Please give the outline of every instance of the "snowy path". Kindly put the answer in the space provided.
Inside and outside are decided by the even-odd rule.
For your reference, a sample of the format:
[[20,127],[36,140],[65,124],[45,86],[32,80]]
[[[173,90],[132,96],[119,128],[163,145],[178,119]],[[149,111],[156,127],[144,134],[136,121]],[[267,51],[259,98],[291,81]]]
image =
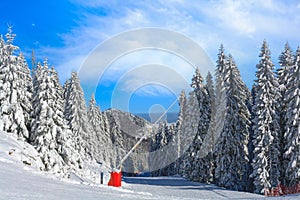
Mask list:
[[78,199],[120,199],[124,200],[135,199],[204,199],[259,199],[265,197],[253,194],[224,190],[217,187],[190,182],[176,177],[168,177],[148,178],[138,177],[125,179],[121,188],[117,188],[105,186],[79,184],[75,182],[71,183],[58,180],[52,176],[42,173],[38,173],[35,171],[12,162],[6,159],[0,159],[0,199],[52,199],[70,199],[74,200]]
[[127,187],[135,191],[142,191],[148,193],[152,195],[150,199],[196,199],[260,199],[265,198],[264,196],[248,193],[231,191],[220,188],[213,185],[208,185],[187,181],[179,177],[153,177],[149,178],[145,177],[137,177],[133,178],[125,178],[125,182],[131,184]]

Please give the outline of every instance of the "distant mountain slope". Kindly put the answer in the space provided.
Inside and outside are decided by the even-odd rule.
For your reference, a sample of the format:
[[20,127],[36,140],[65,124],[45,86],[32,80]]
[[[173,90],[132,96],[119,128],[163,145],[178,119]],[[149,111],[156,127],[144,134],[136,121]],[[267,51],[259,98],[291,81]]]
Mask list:
[[119,125],[123,133],[129,134],[132,137],[141,137],[147,130],[152,128],[152,123],[141,117],[130,113],[115,109],[109,109],[103,112],[107,115],[107,116],[112,125],[115,122]]
[[[135,113],[135,115],[140,117],[148,121],[149,122],[153,123],[157,121],[156,120],[160,118],[163,113]],[[167,113],[167,115],[162,117],[162,121],[166,120],[169,123],[175,123],[177,119],[178,115],[178,113],[174,112],[170,112],[172,113]]]
[[138,141],[144,134],[149,134],[148,138],[142,142],[134,152],[126,161],[123,165],[122,170],[126,172],[131,172],[148,171],[148,158],[147,156],[150,150],[151,140],[153,133],[151,132],[152,128],[152,124],[146,120],[140,117],[127,112],[125,112],[115,109],[111,109],[104,111],[109,121],[111,137],[115,150],[117,156],[116,161],[117,166],[120,162],[120,161],[130,150]]

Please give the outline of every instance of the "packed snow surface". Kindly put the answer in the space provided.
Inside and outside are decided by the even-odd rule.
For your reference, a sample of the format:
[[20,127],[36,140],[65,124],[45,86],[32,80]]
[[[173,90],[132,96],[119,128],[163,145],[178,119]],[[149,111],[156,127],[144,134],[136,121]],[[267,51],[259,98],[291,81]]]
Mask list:
[[141,177],[129,178],[125,178],[122,188],[109,187],[105,185],[100,185],[84,183],[80,183],[80,180],[73,180],[71,181],[61,180],[41,172],[38,173],[26,167],[18,166],[6,160],[1,159],[0,164],[0,199],[68,199],[72,200],[91,199],[121,199],[125,200],[134,199],[227,199],[231,198],[240,199],[257,199],[263,197],[258,195],[240,192],[235,192],[221,189],[217,187],[190,182],[178,177],[170,177],[148,178]]
[[[264,196],[255,194],[226,190],[213,185],[207,185],[188,181],[180,177],[141,177],[125,178],[122,182],[122,187],[118,188],[92,183],[78,178],[75,174],[68,179],[64,179],[49,173],[43,172],[39,170],[41,164],[34,148],[25,142],[17,140],[1,132],[0,143],[0,199],[24,199],[28,200],[35,199],[68,199],[72,200],[91,199],[99,199],[103,200],[110,199],[120,199],[124,200],[139,199],[172,199],[176,200],[183,199],[264,199]],[[290,196],[285,199],[298,199],[300,196]]]

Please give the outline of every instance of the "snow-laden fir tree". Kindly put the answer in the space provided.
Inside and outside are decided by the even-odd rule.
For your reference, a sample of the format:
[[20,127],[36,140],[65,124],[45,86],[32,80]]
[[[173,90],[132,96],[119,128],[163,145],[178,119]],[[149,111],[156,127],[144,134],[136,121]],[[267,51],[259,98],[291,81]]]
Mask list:
[[200,118],[199,103],[197,99],[197,97],[194,91],[193,91],[189,93],[189,94],[186,111],[185,113],[184,120],[182,124],[182,135],[181,139],[182,147],[182,151],[186,151],[185,152],[182,157],[181,169],[183,169],[182,173],[184,177],[191,178],[191,174],[194,169],[193,169],[192,165],[193,165],[196,154],[194,150],[193,143],[194,139],[198,132],[199,122]]
[[[120,164],[120,162],[127,152],[126,147],[126,142],[124,136],[126,135],[122,133],[122,128],[120,124],[120,118],[117,116],[116,117],[112,114],[117,110],[112,109],[108,111],[110,112],[105,112],[107,113],[106,115],[110,123],[109,128],[110,126],[110,136],[112,141],[113,147],[113,153],[115,156],[111,162],[111,164],[114,168]],[[118,116],[118,112],[116,112],[116,116],[117,114]],[[131,145],[130,149],[132,147]]]
[[278,107],[279,117],[280,131],[280,135],[279,135],[281,143],[280,150],[280,156],[279,160],[282,161],[280,170],[282,179],[282,184],[286,185],[287,183],[286,177],[285,175],[285,171],[287,168],[288,161],[283,159],[282,157],[285,146],[287,141],[285,141],[284,136],[285,133],[288,127],[285,122],[288,120],[287,115],[286,117],[287,106],[290,101],[289,97],[291,97],[291,95],[287,95],[291,90],[292,85],[291,84],[291,77],[293,73],[294,62],[294,58],[293,53],[288,43],[286,43],[283,51],[279,57],[279,61],[280,67],[277,71],[278,81],[279,85],[279,89],[281,94],[280,100],[278,102],[279,106]]
[[150,161],[149,161],[153,167],[153,169],[158,169],[158,170],[151,172],[152,176],[162,176],[164,171],[165,153],[167,153],[162,151],[166,150],[164,148],[167,144],[167,137],[168,131],[166,122],[162,123],[162,121],[159,125],[157,132],[153,138],[152,137],[151,146],[151,152],[155,152],[151,158],[150,156]]
[[62,157],[68,168],[75,170],[80,173],[78,170],[83,168],[83,159],[75,149],[75,144],[73,140],[73,135],[64,117],[64,108],[63,89],[60,83],[57,71],[52,67],[49,71],[50,80],[53,85],[52,93],[54,100],[49,103],[49,105],[55,113],[53,116],[53,120],[55,124],[53,127],[53,131],[56,132],[57,150],[61,157]]
[[209,116],[210,124],[208,132],[211,132],[208,134],[212,134],[210,136],[206,136],[207,139],[209,139],[211,147],[211,151],[213,151],[214,145],[216,141],[215,140],[215,121],[214,119],[216,115],[216,98],[215,89],[214,85],[213,78],[210,72],[208,72],[206,79],[206,86],[205,86],[208,92]]
[[210,119],[210,102],[209,95],[207,89],[203,83],[203,79],[198,68],[197,68],[194,76],[193,77],[191,86],[192,86],[197,97],[199,108],[199,113],[198,113],[200,117],[198,127],[198,131],[193,141],[191,148],[191,156],[194,155],[192,166],[193,170],[190,175],[190,179],[196,181],[207,182],[208,180],[212,180],[211,173],[207,175],[207,166],[210,162],[206,160],[207,158],[208,151],[210,151],[206,145],[202,146],[203,141],[206,136],[209,127]]
[[[19,48],[15,46],[14,47],[13,43],[15,35],[12,32],[12,30],[10,26],[6,35],[6,43],[1,35],[0,42],[0,130],[15,134],[20,139],[28,139],[29,135],[29,132],[26,125],[28,125],[30,120],[29,115],[31,109],[30,104],[31,92],[29,88],[30,86],[27,75],[28,69],[22,56],[18,57],[13,53]],[[23,79],[25,75],[27,78]]]
[[110,135],[107,128],[106,129],[107,123],[107,119],[106,115],[101,113],[100,108],[100,107],[96,105],[96,101],[94,95],[93,93],[89,102],[88,113],[88,118],[91,125],[94,131],[92,131],[96,134],[94,138],[96,142],[93,144],[97,145],[93,148],[95,150],[94,155],[95,153],[95,159],[99,162],[104,162],[109,165],[110,165],[110,159],[114,157],[114,155],[112,149],[112,144],[111,140]]
[[[203,79],[200,73],[199,67],[198,69],[197,67],[195,73],[193,76],[191,86],[193,89],[198,101],[199,111],[198,115],[199,114],[200,118],[198,124],[198,130],[196,133],[192,143],[189,150],[190,150],[189,155],[191,158],[191,169],[192,167],[191,173],[188,178],[195,181],[199,181],[200,174],[198,172],[198,166],[199,162],[198,151],[199,151],[202,144],[204,133],[203,132],[206,127],[206,124],[201,122],[204,116],[205,120],[207,116],[206,113],[202,116],[200,112],[204,110],[203,107],[204,98],[206,98],[206,94],[203,93],[206,92],[204,88]],[[206,110],[204,111],[207,111],[207,107]]]
[[197,68],[195,72],[195,75],[193,76],[191,86],[194,90],[195,94],[196,94],[199,105],[199,113],[201,118],[200,119],[198,129],[198,133],[200,136],[202,140],[207,132],[209,126],[210,118],[211,107],[210,106],[210,99],[208,91],[205,85],[204,85],[202,76],[201,76],[199,68]]
[[184,119],[187,105],[187,101],[185,92],[183,89],[179,97],[179,112],[177,120],[175,129],[176,133],[177,151],[177,158],[176,165],[177,173],[181,174],[183,169],[181,169],[181,165],[180,165],[182,158],[183,153],[184,155],[181,139],[182,141],[182,126]]
[[216,141],[217,141],[220,135],[223,130],[224,122],[226,114],[226,92],[224,84],[225,82],[225,77],[224,77],[227,64],[227,57],[225,54],[223,45],[221,45],[219,50],[217,63],[215,77],[216,77],[216,81],[215,94],[216,95],[215,102],[215,113],[212,117],[212,126],[209,128],[213,128],[212,133],[215,140]]
[[93,149],[91,149],[94,145],[94,141],[92,141],[91,134],[94,134],[90,124],[88,120],[86,104],[82,87],[81,87],[79,79],[76,72],[72,72],[70,80],[67,80],[64,86],[64,93],[65,105],[64,114],[68,124],[73,134],[74,141],[76,150],[80,153],[81,156],[88,155],[92,158],[93,156]]
[[294,186],[300,183],[300,171],[299,173],[300,165],[300,120],[299,122],[300,116],[300,47],[298,47],[295,57],[295,62],[293,70],[293,74],[290,77],[289,83],[289,87],[285,94],[289,102],[287,102],[286,122],[286,128],[284,136],[285,145],[284,152],[284,157],[286,165],[285,164],[286,170],[284,176],[286,181],[284,182],[289,186]]
[[175,135],[175,127],[173,123],[169,125],[165,122],[161,124],[161,125],[157,135],[161,135],[162,140],[155,141],[156,144],[158,149],[156,149],[156,156],[157,154],[156,160],[159,161],[157,166],[160,168],[157,172],[158,177],[159,176],[170,176],[176,174],[177,172],[175,169],[175,163],[177,151],[177,145]]
[[281,92],[286,90],[286,87],[289,82],[290,82],[291,74],[294,64],[294,58],[293,53],[288,43],[286,43],[283,51],[280,55],[279,57],[279,61],[280,67],[277,71],[278,78],[279,88]]
[[59,137],[61,131],[58,119],[57,111],[54,107],[57,96],[55,94],[55,88],[52,80],[51,79],[47,61],[45,61],[43,66],[38,64],[36,73],[35,92],[33,96],[33,107],[34,109],[32,115],[32,128],[30,138],[31,143],[33,144],[39,153],[42,161],[45,166],[45,170],[54,172],[55,173],[59,173],[64,172],[64,163],[63,159],[58,152],[58,148],[57,137]]
[[229,56],[224,69],[222,70],[223,84],[222,88],[226,94],[226,113],[223,128],[215,148],[217,153],[216,158],[216,164],[215,175],[217,180],[217,184],[220,186],[236,190],[245,190],[247,186],[248,176],[247,176],[249,160],[248,159],[248,143],[249,135],[250,113],[246,105],[247,97],[246,91],[244,89],[244,85],[236,65],[231,55]]
[[212,114],[210,114],[210,120],[216,111],[216,98],[214,86],[213,78],[210,72],[209,71],[206,77],[206,88],[208,93],[209,99],[210,111],[208,112]]
[[104,158],[103,159],[104,155],[99,151],[103,151],[106,150],[100,147],[103,146],[103,142],[100,137],[104,134],[104,132],[101,128],[101,113],[100,109],[96,104],[96,102],[93,94],[89,102],[88,110],[87,115],[90,123],[94,131],[93,132],[95,135],[92,136],[92,139],[96,141],[93,145],[97,145],[92,148],[93,149],[95,150],[94,155],[95,153],[95,159],[96,157],[99,162],[103,162]]
[[177,155],[177,148],[176,133],[175,124],[169,124],[171,125],[167,125],[167,138],[166,159],[167,165],[165,169],[166,170],[165,174],[168,176],[171,176],[177,174],[177,170],[176,159],[174,159]]
[[110,133],[110,125],[106,112],[102,112],[101,115],[102,113],[102,120],[101,127],[102,125],[101,129],[105,131],[106,133]]
[[256,78],[254,87],[256,92],[255,95],[253,111],[254,114],[253,125],[254,134],[253,132],[254,157],[252,162],[253,172],[251,175],[254,179],[255,193],[263,193],[265,188],[269,188],[278,186],[280,173],[279,168],[279,158],[280,154],[279,147],[279,131],[280,133],[277,109],[278,100],[280,96],[278,88],[279,86],[278,82],[274,74],[274,66],[271,60],[270,51],[266,41],[264,41],[261,50],[259,57],[261,58],[257,67]]
[[251,123],[249,135],[248,152],[249,150],[249,164],[250,162],[249,169],[249,186],[247,190],[247,191],[252,192],[254,191],[254,183],[253,185],[254,180],[252,176],[253,168],[252,164],[254,156],[254,148],[255,148],[253,144],[254,134],[254,128],[253,123],[252,123],[255,117],[255,113],[253,112],[254,102],[256,95],[256,89],[255,84],[252,85],[251,94],[251,105],[249,109],[250,110],[251,118]]
[[31,101],[32,103],[32,98],[33,88],[32,79],[30,71],[26,61],[22,53],[20,53],[17,60],[18,64],[17,65],[21,67],[19,74],[20,79],[24,81],[23,82],[21,86],[22,87],[21,91],[24,93],[19,97],[23,99],[19,99],[22,109],[23,107],[23,112],[25,120],[25,123],[29,132],[30,132],[31,118],[32,106]]
[[[200,119],[200,125],[202,120],[205,120],[206,126],[203,126],[204,130],[202,136],[202,140],[201,148],[197,153],[198,160],[196,164],[197,169],[198,167],[198,172],[199,176],[198,181],[202,182],[203,183],[212,183],[214,180],[214,172],[215,164],[214,151],[213,153],[215,142],[215,127],[213,123],[213,119],[215,115],[216,110],[215,105],[215,98],[214,87],[212,77],[210,73],[208,72],[206,79],[206,83],[205,87],[207,91],[207,94],[203,97],[204,99],[202,109],[206,109],[207,113],[208,116],[204,118]],[[201,114],[201,109],[200,111],[200,116]]]
[[[215,90],[215,114],[211,116],[212,118],[211,126],[209,128],[209,134],[211,134],[214,141],[213,146],[214,156],[216,158],[217,153],[215,147],[216,144],[219,139],[220,135],[223,130],[224,123],[226,114],[226,107],[227,107],[226,103],[226,99],[225,80],[224,74],[226,73],[227,59],[223,45],[221,44],[219,50],[217,63],[215,75],[216,79]],[[215,177],[215,182],[217,181]],[[216,162],[215,160],[215,164],[216,166]],[[216,177],[216,172],[215,175]]]

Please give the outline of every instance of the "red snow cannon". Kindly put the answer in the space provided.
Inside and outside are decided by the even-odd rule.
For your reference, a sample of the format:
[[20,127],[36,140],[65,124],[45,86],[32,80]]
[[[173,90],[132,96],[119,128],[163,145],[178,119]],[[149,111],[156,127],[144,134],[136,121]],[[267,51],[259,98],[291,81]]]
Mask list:
[[108,186],[121,187],[122,172],[121,171],[117,172],[114,171],[110,173],[110,179],[108,183]]

